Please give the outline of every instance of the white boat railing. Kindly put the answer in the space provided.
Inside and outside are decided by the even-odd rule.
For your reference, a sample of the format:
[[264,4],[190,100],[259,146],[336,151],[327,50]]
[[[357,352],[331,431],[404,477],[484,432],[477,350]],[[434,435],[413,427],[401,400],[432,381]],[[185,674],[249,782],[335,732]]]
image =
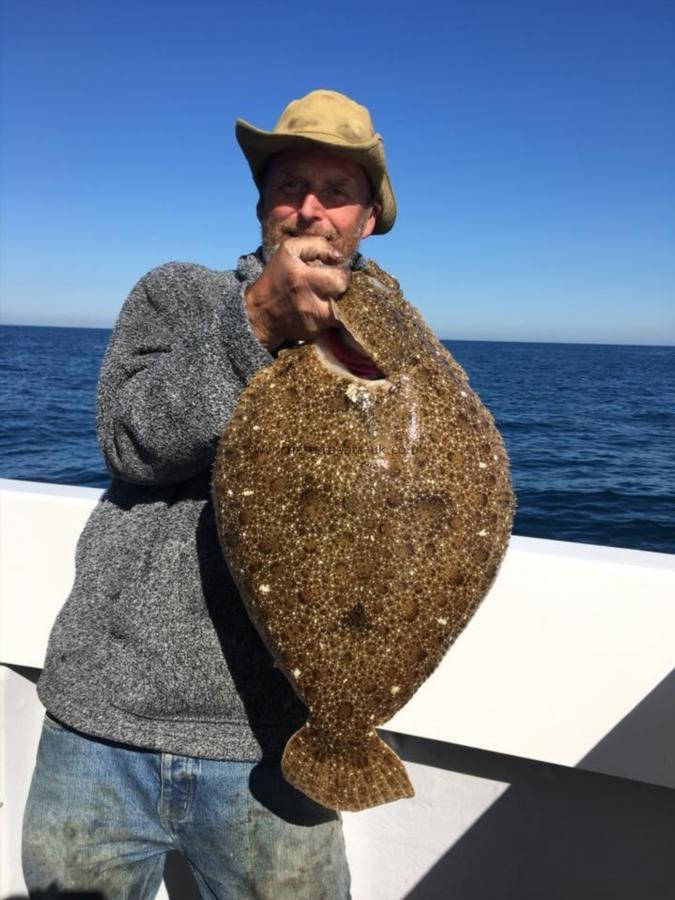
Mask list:
[[[519,758],[531,765],[552,765],[585,770],[665,788],[675,788],[675,555],[535,539],[514,536],[493,589],[435,673],[386,727],[419,760],[443,746]],[[35,688],[15,684],[20,667],[41,668],[51,626],[73,583],[75,542],[102,491],[0,479],[0,592],[1,602],[0,663],[9,668],[4,689],[3,744],[7,739],[7,719],[19,719]],[[391,900],[394,889],[366,876],[365,868],[371,865],[362,852],[366,823],[395,823],[404,801],[365,814],[345,815],[345,834],[364,900]],[[26,757],[24,781],[29,775],[39,728],[32,712],[23,751],[16,751],[16,728],[9,756],[13,767],[20,752]],[[443,794],[423,765],[413,765],[422,795],[428,785],[432,806]],[[16,858],[16,826],[2,840],[3,858]],[[10,814],[17,818],[23,787],[16,787]],[[3,753],[6,791],[15,774]],[[498,799],[501,790],[494,786],[487,807]],[[455,825],[455,840],[465,827],[461,822]]]

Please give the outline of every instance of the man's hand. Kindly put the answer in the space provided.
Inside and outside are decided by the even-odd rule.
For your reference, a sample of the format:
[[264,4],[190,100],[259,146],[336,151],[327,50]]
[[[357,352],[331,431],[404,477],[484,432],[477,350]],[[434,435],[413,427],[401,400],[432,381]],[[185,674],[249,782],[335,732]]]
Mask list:
[[252,329],[263,345],[271,352],[285,340],[312,340],[319,332],[337,324],[329,300],[337,298],[346,291],[350,278],[350,270],[342,265],[342,256],[323,237],[305,236],[284,240],[267,264],[258,280],[247,289],[245,297]]

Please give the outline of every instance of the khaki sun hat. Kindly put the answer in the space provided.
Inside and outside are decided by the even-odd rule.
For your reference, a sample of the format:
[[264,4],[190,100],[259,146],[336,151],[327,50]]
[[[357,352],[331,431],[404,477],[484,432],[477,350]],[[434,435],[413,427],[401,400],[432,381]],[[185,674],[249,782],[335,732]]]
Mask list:
[[271,132],[258,129],[241,119],[236,121],[236,135],[238,142],[248,161],[255,182],[260,190],[266,165],[271,155],[289,149],[321,146],[362,166],[369,178],[375,198],[382,208],[372,233],[379,234],[388,232],[393,226],[396,216],[396,204],[387,171],[382,137],[374,131],[370,115],[367,109],[341,93],[329,90],[314,90],[303,97],[292,101],[286,106]]

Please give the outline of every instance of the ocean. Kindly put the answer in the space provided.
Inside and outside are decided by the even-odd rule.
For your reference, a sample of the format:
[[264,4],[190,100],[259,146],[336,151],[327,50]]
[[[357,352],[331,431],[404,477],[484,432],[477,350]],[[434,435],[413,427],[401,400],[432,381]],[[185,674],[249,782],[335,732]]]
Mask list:
[[[675,347],[464,341],[443,341],[467,373],[471,384],[491,411],[504,438],[510,458],[517,503],[514,533],[519,535],[673,553],[675,549]],[[102,329],[0,326],[0,477],[105,488],[109,479],[96,444],[94,421],[96,380],[110,331]]]

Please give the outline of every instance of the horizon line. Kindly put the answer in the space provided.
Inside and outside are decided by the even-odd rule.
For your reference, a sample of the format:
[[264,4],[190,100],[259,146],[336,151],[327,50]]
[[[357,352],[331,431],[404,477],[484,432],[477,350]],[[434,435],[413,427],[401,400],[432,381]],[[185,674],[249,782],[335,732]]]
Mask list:
[[[669,349],[675,348],[675,341],[671,343],[642,342],[597,340],[532,339],[486,338],[437,337],[442,342],[506,343],[531,344],[553,344],[583,346],[613,346],[646,347]],[[0,327],[36,328],[73,329],[84,330],[113,331],[114,325],[54,325],[10,322],[0,321]]]

